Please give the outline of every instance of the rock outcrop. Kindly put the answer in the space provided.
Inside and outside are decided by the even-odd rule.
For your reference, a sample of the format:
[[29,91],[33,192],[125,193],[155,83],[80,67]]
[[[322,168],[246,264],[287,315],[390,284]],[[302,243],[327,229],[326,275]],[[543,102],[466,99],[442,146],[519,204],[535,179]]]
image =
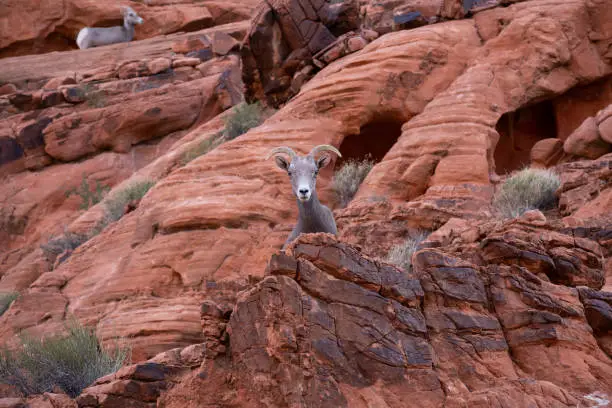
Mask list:
[[[612,94],[612,11],[603,0],[496,2],[385,2],[378,22],[381,26],[396,18],[403,30],[374,32],[362,25],[361,11],[374,20],[377,4],[284,1],[260,5],[251,23],[242,21],[195,32],[162,36],[102,48],[3,59],[0,74],[0,292],[19,291],[20,295],[0,318],[0,340],[12,346],[20,333],[39,335],[57,332],[70,315],[95,328],[105,344],[118,335],[130,339],[135,365],[97,381],[76,402],[83,407],[114,406],[402,406],[437,407],[506,406],[573,407],[612,396],[609,324],[611,278],[611,153],[594,147],[606,144]],[[322,201],[333,206],[332,178],[335,165],[371,154],[377,162],[346,209],[334,208],[339,238],[321,235],[303,236],[285,253],[278,253],[298,213],[285,175],[263,159],[270,148],[286,144],[303,153],[319,143],[338,146],[344,157],[319,173],[317,190]],[[547,212],[534,211],[507,223],[494,219],[490,203],[501,177],[528,164],[553,168],[560,174],[559,205]],[[114,194],[140,178],[157,182],[142,199],[125,204],[121,218],[78,246],[49,258],[43,248],[50,238],[66,233],[87,234],[105,217],[104,201],[79,210],[79,197],[65,194],[82,183],[107,185]],[[241,77],[247,81],[247,92],[282,108],[259,126],[233,140],[217,145],[231,107],[242,100]],[[412,258],[413,268],[405,271],[381,262],[393,246],[424,230],[432,232]],[[225,5],[208,2],[188,7],[208,8],[214,24],[232,20],[242,12],[224,14]],[[167,3],[152,0],[139,8],[168,10]],[[6,47],[8,55],[25,44]]]
[[564,151],[568,154],[591,159],[595,159],[612,151],[612,105],[610,105],[601,111],[594,117],[587,118],[565,141],[563,145]]
[[140,2],[119,1],[115,2],[102,2],[87,0],[74,0],[62,1],[54,0],[32,1],[8,0],[3,2],[3,13],[0,19],[0,58],[55,51],[77,49],[76,36],[83,27],[98,27],[122,25],[121,6],[130,6],[144,19],[144,23],[135,29],[135,40],[139,40],[182,31],[196,31],[210,27],[248,19],[258,2],[253,0],[234,2],[194,2],[186,0],[148,0]]
[[[583,288],[573,289],[545,281],[520,266],[476,265],[442,249],[424,249],[415,254],[413,271],[404,271],[366,256],[356,248],[336,240],[329,234],[302,235],[286,252],[272,255],[263,280],[240,294],[228,320],[217,306],[209,301],[203,311],[203,328],[211,334],[209,342],[171,351],[101,379],[77,399],[80,407],[128,406],[139,406],[196,407],[222,402],[229,406],[274,406],[366,407],[375,404],[388,407],[454,407],[497,404],[515,406],[568,407],[590,403],[591,394],[606,396],[611,387],[612,361],[604,352],[609,345],[610,293]],[[229,346],[219,350],[220,340]]]

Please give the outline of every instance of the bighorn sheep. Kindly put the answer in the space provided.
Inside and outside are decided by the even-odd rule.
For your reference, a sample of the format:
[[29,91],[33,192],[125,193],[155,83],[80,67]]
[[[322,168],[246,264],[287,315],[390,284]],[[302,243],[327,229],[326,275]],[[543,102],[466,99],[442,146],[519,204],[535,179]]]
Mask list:
[[[342,157],[339,151],[331,145],[318,145],[313,148],[307,156],[298,156],[291,148],[284,146],[275,148],[267,155],[266,160],[274,155],[277,166],[288,173],[290,178],[293,192],[296,197],[299,213],[298,221],[285,243],[283,249],[302,233],[324,232],[337,234],[337,229],[332,211],[318,200],[316,189],[316,178],[319,170],[329,164],[330,156],[323,155],[317,159],[316,155],[321,152],[330,151]],[[278,154],[283,153],[289,156],[290,162]]]
[[76,41],[79,48],[83,49],[123,42],[128,42],[132,40],[134,36],[134,24],[143,24],[143,20],[131,7],[122,7],[122,12],[124,19],[123,26],[107,27],[98,27],[94,28],[90,27],[83,28],[78,35]]

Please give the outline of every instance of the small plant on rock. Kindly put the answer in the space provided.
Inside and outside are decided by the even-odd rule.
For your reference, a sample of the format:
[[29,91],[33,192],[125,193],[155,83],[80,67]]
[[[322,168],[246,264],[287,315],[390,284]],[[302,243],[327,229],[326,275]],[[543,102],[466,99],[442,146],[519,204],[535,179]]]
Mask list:
[[224,135],[226,140],[231,140],[239,136],[260,125],[265,120],[265,113],[259,102],[256,102],[252,104],[242,103],[233,107],[230,115],[226,118]]
[[155,181],[149,180],[139,180],[131,183],[108,198],[105,203],[105,216],[103,222],[105,226],[120,219],[125,213],[126,206],[131,202],[138,201],[143,198],[146,193],[155,185]]
[[203,140],[184,154],[180,161],[180,165],[185,165],[195,159],[207,153],[225,142],[233,139],[247,132],[251,129],[258,126],[275,111],[272,109],[264,109],[258,101],[252,104],[242,103],[234,106],[228,116],[224,119],[225,123],[225,128],[213,136]]
[[73,398],[79,395],[83,389],[90,385],[98,378],[116,371],[129,361],[131,353],[130,347],[122,346],[117,342],[113,348],[103,348],[93,330],[82,325],[75,320],[66,327],[67,334],[40,339],[22,336],[20,346],[16,350],[0,349],[0,382],[17,387],[25,396],[47,392],[52,392],[57,387]]
[[50,239],[47,243],[40,246],[48,260],[53,264],[58,256],[66,252],[70,252],[74,250],[89,239],[90,235],[78,234],[65,230],[63,234],[58,237]]
[[368,159],[361,160],[363,161],[350,160],[343,164],[341,168],[335,172],[332,184],[332,189],[341,208],[345,208],[353,198],[364,180],[374,165],[374,162]]
[[16,300],[20,293],[16,292],[7,292],[5,293],[0,293],[0,316],[4,314],[8,309],[13,301]]
[[412,267],[412,255],[417,251],[420,244],[423,241],[427,238],[428,234],[424,232],[420,232],[413,237],[407,239],[401,244],[394,246],[387,255],[386,262],[400,267],[407,271],[410,271]]
[[560,180],[558,175],[551,170],[541,169],[525,168],[508,178],[500,187],[493,200],[493,205],[504,218],[513,218],[518,217],[527,211],[535,209],[545,210],[554,206],[557,200],[555,193],[560,185]]
[[81,185],[77,188],[70,189],[65,193],[66,197],[73,195],[78,195],[82,201],[80,205],[80,209],[86,210],[101,201],[106,193],[110,190],[110,186],[102,186],[98,180],[95,181],[95,186],[92,190],[85,174],[83,174],[82,179]]

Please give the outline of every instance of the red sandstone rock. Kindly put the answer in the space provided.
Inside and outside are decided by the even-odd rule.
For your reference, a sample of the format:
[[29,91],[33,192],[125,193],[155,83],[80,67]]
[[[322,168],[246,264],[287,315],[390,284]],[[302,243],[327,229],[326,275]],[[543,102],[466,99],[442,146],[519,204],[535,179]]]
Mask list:
[[227,55],[230,51],[234,50],[239,46],[239,42],[234,38],[227,34],[222,32],[218,32],[210,35],[211,47],[212,51],[217,55],[222,56]]
[[[127,2],[109,3],[84,0],[72,0],[65,2],[55,0],[33,1],[21,1],[11,0],[3,3],[5,20],[3,35],[0,38],[0,57],[13,56],[62,50],[77,49],[75,40],[79,30],[85,27],[120,25],[122,21],[120,5],[129,5],[144,19],[144,23],[135,28],[135,41],[180,31],[194,31],[209,27],[248,19],[257,2],[251,0],[238,2],[196,3],[189,1],[162,1],[150,8],[145,4],[135,4]],[[19,25],[10,23],[20,21]]]
[[602,226],[609,227],[612,223],[612,186],[610,182],[612,175],[612,155],[608,154],[596,160],[561,164],[558,168],[561,180],[561,185],[559,189],[559,208],[562,215],[566,217],[564,221],[572,227],[593,227]]
[[15,85],[10,83],[9,83],[1,85],[0,88],[0,95],[8,95],[17,92],[17,89]]
[[170,59],[161,57],[153,60],[148,63],[147,68],[149,72],[153,75],[163,72],[169,69],[171,65]]
[[[227,356],[205,361],[200,368],[174,382],[160,400],[167,407],[203,406],[218,401],[237,406],[302,405],[366,407],[369,400],[391,407],[460,407],[466,404],[489,406],[491,400],[510,406],[575,406],[592,389],[609,389],[612,366],[597,344],[589,326],[606,327],[607,321],[590,311],[595,300],[608,299],[600,292],[581,289],[580,298],[577,291],[543,281],[519,267],[493,266],[482,268],[439,250],[425,249],[417,253],[415,270],[407,275],[394,268],[363,256],[355,249],[324,234],[310,234],[295,241],[287,254],[279,253],[272,258],[268,268],[269,277],[240,295],[229,322],[230,348]],[[412,288],[418,291],[383,291],[388,281],[398,288]],[[412,293],[399,303],[395,296],[399,293]],[[556,377],[548,367],[565,374]],[[435,370],[431,370],[433,355],[436,359]]]
[[[220,78],[209,78],[179,85],[165,89],[153,89],[126,99],[120,104],[75,114],[54,121],[45,130],[45,151],[52,157],[65,161],[73,160],[106,148],[125,153],[130,150],[132,145],[142,141],[162,136],[172,132],[190,127],[200,116],[202,108],[212,101],[213,105],[206,114],[211,117],[220,112],[222,107],[214,107],[214,90]],[[170,102],[173,100],[180,100],[181,104]]]
[[197,58],[180,58],[172,61],[172,66],[173,68],[186,67],[194,67],[199,64],[200,64],[201,60]]
[[[58,330],[67,311],[96,326],[105,342],[117,334],[131,337],[136,361],[164,352],[160,362],[183,362],[191,370],[202,357],[201,348],[168,352],[177,347],[206,344],[203,363],[161,398],[170,407],[218,405],[250,406],[298,403],[327,406],[471,406],[501,404],[523,406],[577,406],[580,397],[594,389],[610,389],[610,364],[601,350],[607,350],[607,336],[589,331],[600,322],[575,289],[551,282],[598,287],[609,268],[601,259],[609,239],[607,158],[562,164],[561,205],[565,226],[558,226],[533,213],[513,223],[491,227],[488,208],[495,168],[494,151],[501,134],[494,128],[502,115],[539,100],[562,94],[574,84],[607,75],[607,10],[588,2],[554,2],[544,5],[530,1],[479,13],[475,21],[455,21],[387,35],[329,66],[301,88],[301,93],[264,124],[182,167],[181,155],[223,128],[221,117],[190,132],[169,136],[158,145],[136,144],[127,153],[77,154],[81,162],[47,167],[37,174],[20,173],[1,186],[10,231],[20,231],[26,215],[25,234],[9,234],[10,253],[2,253],[2,287],[20,289],[23,296],[0,319],[0,337],[10,339],[22,329],[38,335]],[[349,207],[336,213],[342,240],[357,242],[368,255],[380,256],[418,228],[441,229],[414,258],[416,267],[405,276],[394,268],[364,256],[355,248],[327,237],[303,237],[287,255],[275,257],[268,268],[275,275],[265,277],[264,267],[289,233],[297,211],[285,176],[262,159],[270,148],[285,143],[306,152],[315,144],[331,143],[348,153],[352,137],[361,146],[370,138],[389,146]],[[79,179],[83,168],[88,176],[102,172],[113,186],[137,169],[159,181],[137,208],[78,249],[52,273],[36,249],[47,232],[77,217],[78,202],[59,197]],[[103,379],[90,405],[150,404],[162,387],[150,388],[134,378]],[[145,107],[156,96],[195,84],[171,85],[137,77],[103,84],[100,89],[112,101],[142,98],[135,107]],[[204,314],[202,302],[232,303],[243,288],[229,325],[234,337],[227,342],[223,308]],[[71,228],[87,230],[103,213],[100,205],[82,214]],[[318,185],[321,200],[329,204],[331,169],[322,170]],[[111,57],[100,76],[114,79],[125,57]],[[131,44],[138,65],[165,53],[144,54],[145,44]],[[24,92],[22,106],[43,101],[44,93]],[[125,90],[165,84],[152,93],[130,95]],[[94,109],[72,106],[74,117],[89,119]],[[67,115],[56,109],[53,121],[72,127]],[[159,125],[160,121],[138,121],[125,112],[127,124]],[[107,51],[94,50],[84,53],[98,64]],[[15,75],[15,62],[7,61],[0,75]],[[77,141],[85,123],[76,124],[69,143]],[[56,137],[59,155],[81,147],[74,144],[62,147]],[[195,69],[179,71],[177,81],[189,80]],[[122,141],[108,136],[108,144],[124,152]],[[2,129],[2,143],[12,147],[13,136]],[[199,104],[198,113],[206,106],[202,96],[189,93]],[[397,127],[397,134],[385,135],[388,122]],[[121,45],[108,48],[121,55],[129,47]],[[128,142],[150,140],[138,132]],[[153,101],[173,106],[178,98]],[[113,131],[123,125],[110,122],[106,126]],[[293,67],[300,55],[285,59]],[[78,58],[64,53],[68,65]],[[524,267],[508,266],[512,258]],[[377,132],[364,131],[372,122]],[[35,305],[46,304],[44,315]],[[119,108],[98,108],[117,113]]]
[[63,85],[72,85],[77,83],[77,82],[74,77],[68,76],[65,77],[53,78],[46,83],[43,88],[45,89],[52,90],[56,89]]
[[612,151],[612,146],[601,138],[597,124],[593,117],[589,117],[584,121],[582,125],[571,134],[564,143],[563,149],[566,153],[591,159],[595,159],[611,151]]
[[530,153],[531,163],[532,167],[541,167],[546,168],[556,164],[563,154],[563,143],[560,139],[544,139],[534,145]]

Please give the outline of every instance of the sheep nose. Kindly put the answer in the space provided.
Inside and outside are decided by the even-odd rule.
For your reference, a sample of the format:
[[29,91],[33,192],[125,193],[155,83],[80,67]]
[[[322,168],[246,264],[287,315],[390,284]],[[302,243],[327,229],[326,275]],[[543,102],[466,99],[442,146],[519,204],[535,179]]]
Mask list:
[[308,189],[300,189],[299,192],[302,195],[307,195],[309,191]]

